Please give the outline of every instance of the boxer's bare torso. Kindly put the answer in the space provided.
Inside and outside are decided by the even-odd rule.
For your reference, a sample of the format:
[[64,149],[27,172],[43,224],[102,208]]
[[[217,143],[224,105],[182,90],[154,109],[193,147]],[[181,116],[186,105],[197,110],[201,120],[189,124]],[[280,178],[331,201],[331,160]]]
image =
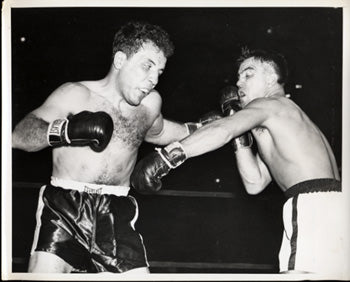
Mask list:
[[328,142],[319,129],[293,101],[285,97],[284,92],[277,92],[276,94],[252,100],[241,98],[244,108],[233,115],[217,120],[205,126],[180,142],[188,158],[193,157],[217,149],[248,131],[252,131],[258,150],[258,155],[253,154],[253,150],[240,149],[236,151],[237,163],[245,187],[250,194],[256,194],[261,192],[273,178],[283,191],[300,182],[313,179],[324,178],[340,179],[338,169],[334,155]]
[[[103,81],[87,81],[89,82],[72,83],[62,88],[67,92],[63,96],[72,96],[67,103],[61,102],[65,106],[66,115],[73,114],[73,115],[85,110],[93,112],[101,111],[105,111],[112,117],[114,124],[114,131],[110,142],[104,151],[100,152],[95,152],[88,146],[79,147],[65,146],[53,149],[53,171],[52,175],[59,178],[91,183],[111,185],[129,186],[129,178],[136,161],[138,149],[146,134],[159,113],[152,109],[157,109],[157,106],[151,107],[150,105],[158,102],[157,92],[150,93],[142,102],[139,106],[131,106],[122,99],[109,100],[107,94],[102,92]],[[37,112],[40,116],[45,116],[45,108]]]
[[274,97],[264,98],[258,101],[254,101],[251,105],[248,104],[247,108],[253,107],[266,112],[268,117],[260,126],[252,130],[253,135],[256,141],[261,159],[263,160],[268,167],[271,175],[283,191],[297,183],[307,180],[319,178],[332,178],[339,179],[339,175],[338,170],[334,156],[329,144],[323,134],[318,128],[294,102],[283,96],[278,96]]

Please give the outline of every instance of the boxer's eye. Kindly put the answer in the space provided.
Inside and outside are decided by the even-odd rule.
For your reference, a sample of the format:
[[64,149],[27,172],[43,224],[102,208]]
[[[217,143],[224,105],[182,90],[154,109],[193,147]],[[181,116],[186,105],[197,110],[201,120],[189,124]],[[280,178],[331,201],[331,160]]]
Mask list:
[[246,70],[245,77],[247,79],[253,76],[254,72],[253,74],[253,71],[248,70],[247,72]]
[[143,67],[145,70],[150,70],[152,66],[150,65],[152,64],[144,64]]

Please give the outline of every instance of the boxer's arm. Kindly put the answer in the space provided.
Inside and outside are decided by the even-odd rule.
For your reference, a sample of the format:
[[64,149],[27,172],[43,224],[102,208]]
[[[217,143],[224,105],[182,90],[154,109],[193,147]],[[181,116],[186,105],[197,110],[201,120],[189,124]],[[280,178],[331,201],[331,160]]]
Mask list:
[[238,128],[232,130],[232,122],[238,118],[233,119],[235,115],[216,120],[203,126],[187,137],[179,142],[175,142],[171,143],[162,149],[156,147],[156,151],[147,156],[138,162],[131,176],[131,184],[136,190],[142,193],[155,192],[160,190],[162,185],[161,179],[168,174],[170,170],[175,168],[183,163],[186,159],[212,151],[226,144],[236,135],[238,136],[250,129],[243,127],[237,126]]
[[178,141],[183,139],[206,124],[207,124],[223,117],[218,111],[212,111],[205,114],[196,122],[191,122],[181,123],[162,118],[158,118],[153,125],[146,136],[146,141],[149,142],[160,145],[166,145],[173,142]]
[[248,194],[254,195],[259,193],[265,189],[267,185],[271,182],[272,179],[269,171],[267,167],[258,154],[255,155],[249,147],[245,148],[242,148],[235,151],[236,158],[238,170],[245,188]]
[[161,112],[162,100],[160,95],[157,90],[153,90],[142,102],[142,103],[148,110],[150,114],[153,118],[153,122],[151,126],[147,132],[145,137],[145,141],[151,143],[159,145],[165,145],[174,142],[183,138],[188,135],[187,130],[185,124],[169,120],[164,118]]
[[177,122],[162,118],[164,117],[160,114],[156,119],[147,133],[145,139],[147,142],[159,145],[166,145],[173,142],[180,140],[184,138],[188,135],[188,131],[186,125],[182,123]]
[[239,136],[262,123],[265,119],[264,115],[257,113],[252,109],[244,109],[231,116],[228,116],[210,123],[202,127],[181,141],[182,144],[186,153],[187,158],[195,157],[218,149],[228,143],[234,138]]
[[48,146],[47,137],[47,133],[50,122],[51,122],[59,118],[65,118],[70,113],[74,111],[73,107],[81,102],[81,97],[85,95],[82,91],[80,87],[72,83],[66,83],[55,90],[46,100],[42,105],[25,116],[15,127],[12,133],[12,147],[18,149],[30,152],[38,151]]
[[263,123],[268,118],[270,111],[260,107],[251,106],[250,108],[247,107],[233,115],[218,119],[203,126],[179,142],[172,143],[162,149],[157,149],[157,152],[153,153],[138,163],[131,177],[132,186],[137,190],[143,192],[147,191],[152,192],[158,191],[161,187],[161,178],[167,175],[170,170],[176,168],[189,158],[204,154],[208,152],[213,151],[223,146],[229,142],[234,138],[239,136]]
[[48,129],[49,123],[46,121],[38,117],[34,113],[30,113],[22,119],[16,126],[12,133],[12,147],[16,149],[20,149],[25,151],[32,152],[38,151],[48,146],[46,134]]
[[196,130],[201,127],[205,124],[209,123],[221,117],[218,112],[214,111],[205,114],[197,121],[193,122],[189,122],[183,123],[164,118],[161,111],[162,100],[160,94],[156,90],[152,90],[152,92],[144,99],[143,104],[155,118],[152,125],[146,134],[145,141],[151,143],[159,145],[164,145],[181,140],[191,134]]
[[249,103],[245,108],[234,114],[214,121],[202,127],[181,141],[183,147],[187,157],[189,158],[204,154],[222,147],[233,139],[259,126],[263,125],[266,121],[273,113],[270,107],[266,104],[269,102],[265,99],[256,99]]

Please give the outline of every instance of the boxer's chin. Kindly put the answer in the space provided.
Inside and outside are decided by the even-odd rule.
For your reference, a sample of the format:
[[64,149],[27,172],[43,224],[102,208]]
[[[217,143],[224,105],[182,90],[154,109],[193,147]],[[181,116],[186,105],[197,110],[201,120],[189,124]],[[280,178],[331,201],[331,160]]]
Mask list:
[[135,94],[135,97],[133,97],[126,102],[131,106],[132,106],[136,107],[139,106],[144,98],[145,97],[138,95],[137,97]]
[[149,93],[148,92],[146,93],[142,91],[137,91],[137,92],[132,98],[129,103],[133,106],[139,106],[143,100],[147,97]]

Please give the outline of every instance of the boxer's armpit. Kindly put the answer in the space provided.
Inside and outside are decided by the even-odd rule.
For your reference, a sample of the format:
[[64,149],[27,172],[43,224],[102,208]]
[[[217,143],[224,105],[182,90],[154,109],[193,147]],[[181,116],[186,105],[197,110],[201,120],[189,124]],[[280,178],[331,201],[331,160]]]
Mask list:
[[12,138],[12,147],[14,148],[21,149],[27,151],[37,151],[42,149],[47,146],[47,132],[48,124],[47,122],[31,113],[30,113],[21,121],[17,125],[13,131]]

